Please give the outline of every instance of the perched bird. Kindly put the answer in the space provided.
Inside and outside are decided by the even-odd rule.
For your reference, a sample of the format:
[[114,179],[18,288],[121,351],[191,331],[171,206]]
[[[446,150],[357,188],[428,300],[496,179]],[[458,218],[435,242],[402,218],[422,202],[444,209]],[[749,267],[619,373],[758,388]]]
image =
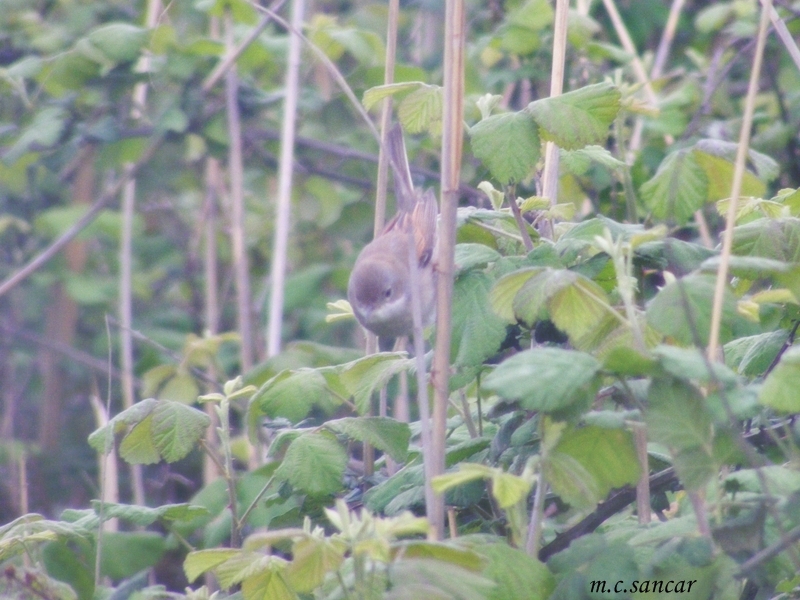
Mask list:
[[431,189],[421,192],[414,188],[409,167],[401,128],[398,123],[387,135],[388,157],[394,173],[397,213],[374,240],[365,246],[357,258],[348,283],[348,298],[357,319],[362,326],[379,336],[381,349],[390,349],[393,338],[412,335],[414,326],[412,307],[412,273],[410,257],[416,262],[423,326],[432,324],[435,313],[435,274],[432,259],[436,241],[437,217],[437,202]]

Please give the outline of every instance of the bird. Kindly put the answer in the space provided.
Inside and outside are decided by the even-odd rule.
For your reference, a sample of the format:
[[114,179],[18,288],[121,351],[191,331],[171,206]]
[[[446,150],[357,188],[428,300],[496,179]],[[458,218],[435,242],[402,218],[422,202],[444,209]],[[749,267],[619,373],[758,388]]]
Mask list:
[[356,260],[349,279],[347,295],[357,321],[365,328],[378,336],[381,351],[390,349],[395,338],[410,336],[414,330],[412,303],[412,280],[415,272],[418,279],[423,327],[432,324],[435,316],[436,275],[433,259],[437,236],[437,224],[438,208],[433,190],[420,191],[415,188],[412,181],[401,127],[398,123],[387,133],[387,149],[394,176],[397,213],[374,239],[362,249]]

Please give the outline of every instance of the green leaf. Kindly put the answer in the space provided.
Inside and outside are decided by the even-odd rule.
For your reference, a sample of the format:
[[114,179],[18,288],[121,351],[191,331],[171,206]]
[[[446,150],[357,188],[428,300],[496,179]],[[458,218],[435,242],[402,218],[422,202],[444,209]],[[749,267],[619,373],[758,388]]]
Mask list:
[[686,223],[698,209],[705,204],[708,194],[708,181],[704,169],[698,164],[691,150],[679,150],[668,155],[662,162],[654,176],[642,185],[640,191],[641,197],[657,219],[673,220],[680,224]]
[[150,414],[134,426],[130,432],[125,436],[120,445],[119,450],[120,456],[130,464],[154,464],[160,461],[160,455],[153,441],[152,430],[152,426],[153,416]]
[[209,416],[197,409],[177,402],[169,401],[160,401],[152,413],[152,437],[153,443],[160,454],[167,462],[175,462],[185,457],[205,434],[210,422]]
[[278,557],[271,555],[269,562],[270,568],[247,578],[242,583],[242,594],[245,600],[297,600],[298,596],[288,587],[284,576],[285,568],[283,565],[284,561]]
[[353,439],[368,443],[391,456],[394,460],[401,463],[405,461],[408,453],[408,444],[411,434],[408,424],[399,422],[389,418],[381,417],[360,417],[354,418],[350,417],[326,422],[325,427],[336,432],[342,433]]
[[497,251],[483,244],[475,243],[461,243],[456,245],[455,250],[455,265],[458,272],[461,272],[484,266],[499,259],[501,256]]
[[142,531],[140,532],[103,532],[102,537],[102,552],[100,566],[101,575],[116,580],[127,578],[157,563],[166,550],[166,540],[162,535],[152,532]]
[[554,291],[548,303],[550,317],[558,328],[567,333],[572,340],[580,338],[588,333],[598,326],[608,314],[614,314],[604,290],[595,282],[580,274],[575,274],[574,279],[568,284]]
[[347,455],[339,443],[330,434],[320,433],[307,433],[295,439],[288,448],[282,463],[276,472],[276,478],[288,481],[296,488],[313,496],[332,494],[340,490],[342,486],[342,479],[347,462]]
[[386,595],[387,600],[453,599],[466,600],[485,600],[486,595],[493,586],[492,582],[471,571],[448,562],[429,559],[417,558],[395,561],[390,572],[391,595]]
[[[772,181],[778,177],[780,170],[779,164],[773,159],[766,155],[749,148],[747,154],[747,158],[746,162],[748,167],[754,169],[756,175],[763,181]],[[695,148],[700,152],[725,159],[732,164],[735,162],[738,149],[738,143],[715,139],[704,139],[699,141],[695,144]]]
[[545,139],[552,141],[565,150],[575,150],[591,144],[602,144],[608,136],[608,130],[619,111],[621,94],[617,87],[609,83],[605,82],[584,87],[560,96],[544,98],[533,102],[526,109],[533,117],[543,133]]
[[293,559],[287,570],[287,579],[292,588],[301,593],[309,593],[322,583],[326,575],[335,571],[342,565],[347,547],[343,540],[335,538],[304,538],[294,543],[292,549]]
[[759,402],[778,411],[788,413],[795,413],[800,412],[800,395],[798,391],[800,387],[800,347],[792,347],[785,352],[777,366],[771,371],[765,380],[759,394]]
[[142,527],[150,525],[160,519],[167,521],[186,521],[205,516],[209,514],[208,510],[201,506],[196,506],[184,503],[163,505],[154,508],[136,505],[128,505],[113,503],[103,503],[94,499],[91,506],[99,516],[102,510],[104,520],[118,518]]
[[727,366],[736,369],[738,373],[748,377],[762,376],[781,350],[789,336],[789,332],[783,329],[779,329],[771,332],[739,338],[730,342],[724,346],[724,354]]
[[65,108],[51,106],[40,109],[36,114],[32,122],[24,128],[17,139],[3,155],[3,162],[8,165],[12,165],[28,151],[40,148],[49,148],[58,142],[65,128],[69,115]]
[[93,432],[88,439],[89,444],[97,451],[106,454],[110,452],[113,446],[114,439],[114,435],[124,430],[127,425],[134,425],[138,423],[150,414],[154,409],[158,401],[152,398],[147,398],[135,404],[111,419],[107,424]]
[[469,131],[473,153],[489,170],[494,178],[503,185],[524,180],[529,175],[539,159],[540,151],[540,142],[536,124],[530,114],[523,111],[515,113],[508,113],[490,116],[474,125]]
[[639,465],[632,434],[628,431],[621,429],[610,429],[594,426],[577,428],[571,427],[562,433],[555,447],[547,454],[545,464],[545,473],[554,491],[570,504],[580,508],[588,508],[605,498],[611,489],[629,484],[635,484],[639,476]]
[[484,562],[475,551],[454,546],[444,542],[434,542],[422,540],[414,540],[397,544],[392,550],[394,555],[406,558],[427,558],[459,566],[470,571],[479,571],[483,566]]
[[795,263],[800,262],[800,219],[788,217],[772,219],[760,219],[734,228],[734,234],[732,248],[733,254],[749,256],[758,256],[788,263]]
[[105,55],[111,61],[115,63],[132,62],[139,57],[141,48],[148,42],[149,31],[124,22],[107,23],[91,32],[87,36],[88,41]]
[[241,552],[240,550],[231,548],[215,548],[190,552],[184,561],[183,569],[190,584],[201,575],[213,569],[231,558]]
[[443,92],[442,88],[438,86],[424,85],[406,96],[400,103],[397,110],[398,114],[398,119],[408,133],[419,133],[427,131],[432,135],[440,135],[442,126]]
[[251,399],[248,411],[252,411],[255,405],[262,413],[272,418],[283,417],[293,422],[298,422],[306,417],[314,405],[330,406],[335,405],[335,401],[327,386],[325,378],[319,370],[315,369],[302,368],[295,370],[286,370],[282,371],[263,384]]
[[[398,373],[409,368],[413,363],[405,353],[381,353],[361,358],[343,365],[335,371],[339,382],[352,398],[360,414],[365,414],[370,406],[370,400],[373,393],[388,383],[391,378]],[[329,376],[329,385],[336,382]]]
[[162,400],[170,400],[185,404],[191,404],[197,401],[200,391],[196,381],[190,374],[178,372],[175,376],[168,379],[158,395],[158,398]]
[[[705,346],[708,342],[715,284],[715,276],[694,274],[670,283],[660,290],[647,308],[646,317],[649,324],[660,333],[672,337],[679,343],[686,346],[698,343]],[[737,315],[735,298],[730,291],[726,289],[723,297],[722,316],[720,327],[720,339],[724,344],[733,337],[732,328]]]
[[510,273],[500,278],[494,285],[491,291],[489,298],[493,311],[508,323],[516,323],[516,318],[514,304],[515,298],[520,290],[531,278],[536,276],[545,270],[540,267],[531,267]]
[[378,86],[366,90],[362,99],[362,103],[367,110],[369,110],[386,97],[390,97],[397,94],[406,93],[420,88],[426,86],[425,82],[415,81],[410,82],[404,82]]
[[696,387],[685,381],[670,377],[658,377],[653,380],[648,391],[649,406],[645,416],[649,438],[653,441],[664,444],[675,450],[682,450],[707,445],[712,441],[712,420],[702,395]]
[[704,384],[718,382],[729,385],[737,383],[737,377],[727,366],[712,361],[707,363],[702,352],[696,348],[682,348],[665,345],[660,345],[651,351],[657,358],[663,369],[668,373],[677,378],[687,380],[694,380]]
[[[723,158],[695,149],[692,154],[697,164],[702,168],[705,173],[708,184],[706,200],[710,202],[730,198],[735,167],[733,163]],[[745,171],[741,184],[740,197],[763,197],[767,189],[767,185],[752,173]]]
[[461,367],[479,365],[497,352],[506,336],[506,323],[497,315],[487,310],[489,303],[489,292],[492,286],[492,279],[483,272],[471,271],[460,276],[455,282],[453,292],[452,325],[452,354],[455,365]]
[[554,577],[544,564],[520,550],[511,547],[503,543],[480,545],[475,550],[489,562],[483,571],[483,575],[495,582],[495,586],[486,597],[490,600],[546,600],[554,589],[555,583]]
[[249,578],[269,570],[269,563],[270,557],[261,553],[240,551],[215,568],[215,573],[219,580],[220,586],[226,589],[240,583]]
[[552,348],[538,348],[522,352],[506,360],[484,379],[483,384],[486,389],[493,391],[508,399],[519,399],[523,407],[528,410],[537,410],[549,413],[558,412],[576,405],[586,407],[590,403],[599,384],[600,363],[590,355],[581,352]]
[[501,509],[507,509],[526,499],[531,489],[532,485],[532,481],[523,478],[509,473],[500,472],[493,475],[492,482],[492,493]]
[[589,169],[593,163],[601,165],[606,168],[613,171],[623,169],[627,166],[624,162],[616,158],[604,147],[596,145],[591,145],[586,147],[571,151],[565,150],[560,152],[560,159],[562,168],[576,175],[584,175]]

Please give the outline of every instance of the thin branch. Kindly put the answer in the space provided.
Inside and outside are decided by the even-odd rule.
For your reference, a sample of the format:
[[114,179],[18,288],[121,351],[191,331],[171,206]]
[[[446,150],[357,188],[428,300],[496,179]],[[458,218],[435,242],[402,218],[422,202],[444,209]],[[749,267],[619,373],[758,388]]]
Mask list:
[[534,246],[527,227],[527,223],[522,216],[520,209],[515,197],[514,186],[509,186],[506,195],[508,199],[510,207],[516,221],[522,237],[523,244],[528,252],[533,250]]
[[[268,24],[273,20],[269,14],[262,17],[262,19],[236,48],[228,52],[207,77],[202,84],[202,92],[207,93],[218,83],[221,78],[235,63],[247,47],[251,45],[266,28]],[[277,11],[281,9],[286,0],[277,0],[270,10]]]
[[[271,290],[267,340],[267,356],[272,357],[280,352],[288,242],[290,222],[293,164],[294,160],[297,111],[299,96],[299,74],[301,55],[301,39],[292,34],[289,40],[284,106],[281,135],[281,150],[279,166],[278,196],[276,205],[275,232],[271,268]],[[297,30],[301,28],[304,16],[305,0],[293,0],[292,27]]]
[[764,0],[759,26],[755,53],[747,93],[744,114],[738,144],[731,192],[717,276],[713,302],[707,355],[711,361],[717,360],[724,293],[726,285],[738,204],[745,170],[753,119],[754,110],[769,22],[770,10],[772,6],[771,0]]
[[0,298],[52,259],[71,241],[82,231],[92,223],[102,210],[116,198],[128,180],[136,175],[141,168],[150,160],[161,145],[164,139],[162,134],[157,134],[137,162],[125,168],[120,178],[104,192],[96,202],[92,204],[80,219],[49,246],[27,264],[0,284]]

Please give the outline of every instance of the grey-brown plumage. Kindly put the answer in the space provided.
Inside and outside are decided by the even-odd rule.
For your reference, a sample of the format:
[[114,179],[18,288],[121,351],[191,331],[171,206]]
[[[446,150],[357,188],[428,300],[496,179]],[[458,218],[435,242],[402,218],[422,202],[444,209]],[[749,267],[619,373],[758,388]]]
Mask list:
[[394,176],[397,213],[380,234],[360,252],[348,283],[348,299],[360,324],[382,338],[393,338],[410,335],[413,331],[413,315],[411,305],[411,271],[409,263],[409,245],[413,243],[413,255],[417,266],[423,322],[426,326],[433,322],[435,306],[435,274],[432,261],[436,237],[437,203],[432,190],[422,192],[414,188],[406,155],[401,126],[397,125],[387,135],[389,160]]

